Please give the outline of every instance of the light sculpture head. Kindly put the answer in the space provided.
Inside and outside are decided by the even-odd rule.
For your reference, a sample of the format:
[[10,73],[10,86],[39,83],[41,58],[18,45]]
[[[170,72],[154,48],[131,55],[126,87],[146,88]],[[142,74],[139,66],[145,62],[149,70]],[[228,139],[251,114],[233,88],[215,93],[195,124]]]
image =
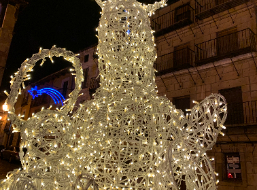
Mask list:
[[[159,8],[165,5],[166,1],[162,1],[151,5],[144,5],[135,0],[114,0],[104,1],[98,0],[97,2],[102,8],[101,16],[98,28],[97,27],[99,42],[98,46],[99,62],[99,69],[103,80],[101,81],[102,85],[110,86],[113,81],[111,80],[119,80],[122,84],[121,78],[125,79],[134,83],[140,80],[142,81],[144,85],[148,85],[154,81],[152,77],[154,74],[153,64],[157,56],[155,46],[153,32],[151,29],[149,15]],[[104,80],[108,78],[108,82]],[[145,72],[149,75],[144,75]]]

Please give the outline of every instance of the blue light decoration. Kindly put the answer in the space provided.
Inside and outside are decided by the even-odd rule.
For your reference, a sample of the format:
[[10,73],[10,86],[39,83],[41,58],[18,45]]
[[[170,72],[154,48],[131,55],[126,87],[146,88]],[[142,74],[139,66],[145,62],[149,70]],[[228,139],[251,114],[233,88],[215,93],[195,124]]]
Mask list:
[[[129,28],[126,32],[128,36],[129,34],[130,36],[131,31]],[[122,11],[127,13],[128,11],[125,9]],[[130,27],[130,25],[127,26]],[[127,16],[126,19],[127,21]]]
[[63,101],[65,100],[64,96],[58,91],[52,88],[45,88],[38,90],[37,87],[36,85],[34,88],[30,88],[32,89],[27,91],[32,95],[33,100],[36,96],[37,97],[45,93],[46,94],[50,96],[53,100],[55,104],[57,104],[61,103],[63,106]]

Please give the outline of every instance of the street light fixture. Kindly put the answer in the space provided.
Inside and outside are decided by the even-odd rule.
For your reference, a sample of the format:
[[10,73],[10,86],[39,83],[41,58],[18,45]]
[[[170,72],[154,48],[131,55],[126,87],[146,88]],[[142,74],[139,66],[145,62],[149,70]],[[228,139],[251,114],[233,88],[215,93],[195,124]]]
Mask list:
[[9,105],[8,107],[7,103],[4,103],[2,107],[3,109],[3,111],[9,111]]

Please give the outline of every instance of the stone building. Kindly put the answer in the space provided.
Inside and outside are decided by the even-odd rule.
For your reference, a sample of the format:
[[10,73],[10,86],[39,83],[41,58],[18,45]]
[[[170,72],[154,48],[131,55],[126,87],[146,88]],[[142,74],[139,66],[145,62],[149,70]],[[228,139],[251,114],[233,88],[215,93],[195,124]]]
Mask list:
[[10,46],[12,40],[14,27],[17,19],[19,7],[20,7],[20,4],[24,4],[25,0],[0,0],[0,86],[1,84],[3,75],[9,51]]
[[256,32],[256,1],[244,0],[187,0],[174,3],[156,12],[151,21],[152,27],[155,32],[155,38],[158,55],[155,65],[157,72],[156,80],[159,94],[165,95],[175,104],[178,109],[184,110],[193,106],[193,99],[199,102],[212,93],[220,93],[226,98],[228,105],[228,115],[226,123],[225,137],[219,136],[217,144],[208,152],[209,156],[215,158],[213,166],[219,174],[219,190],[257,190],[257,92],[257,87]]

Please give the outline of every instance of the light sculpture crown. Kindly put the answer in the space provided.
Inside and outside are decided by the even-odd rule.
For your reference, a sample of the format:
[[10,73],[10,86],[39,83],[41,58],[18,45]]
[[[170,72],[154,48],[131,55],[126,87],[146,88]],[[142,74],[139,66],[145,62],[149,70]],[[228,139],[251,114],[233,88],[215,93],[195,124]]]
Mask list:
[[[171,189],[178,190],[183,180],[189,190],[211,190],[216,189],[215,173],[205,152],[211,149],[221,131],[226,118],[226,104],[224,99],[221,95],[213,94],[194,106],[189,117],[185,117],[182,111],[176,109],[168,99],[157,95],[153,64],[156,58],[156,54],[153,34],[148,16],[167,2],[165,0],[151,5],[144,5],[134,0],[114,0],[104,1],[96,0],[102,8],[102,16],[97,29],[99,37],[98,52],[98,59],[101,83],[92,100],[86,102],[77,109],[70,118],[67,114],[73,107],[81,88],[82,76],[82,71],[80,63],[72,53],[67,53],[62,49],[54,48],[50,50],[44,50],[24,63],[13,81],[12,90],[6,102],[11,105],[10,116],[11,120],[22,133],[21,149],[24,145],[29,149],[22,159],[23,171],[10,172],[7,179],[3,184],[4,189],[10,187],[18,189],[86,189],[91,187],[97,189],[122,189],[144,190],[153,189],[160,190]],[[77,74],[76,87],[67,104],[60,111],[43,110],[27,121],[23,121],[15,115],[13,109],[19,86],[27,71],[32,68],[38,59],[44,59],[47,55],[54,56],[62,55],[73,63]]]

